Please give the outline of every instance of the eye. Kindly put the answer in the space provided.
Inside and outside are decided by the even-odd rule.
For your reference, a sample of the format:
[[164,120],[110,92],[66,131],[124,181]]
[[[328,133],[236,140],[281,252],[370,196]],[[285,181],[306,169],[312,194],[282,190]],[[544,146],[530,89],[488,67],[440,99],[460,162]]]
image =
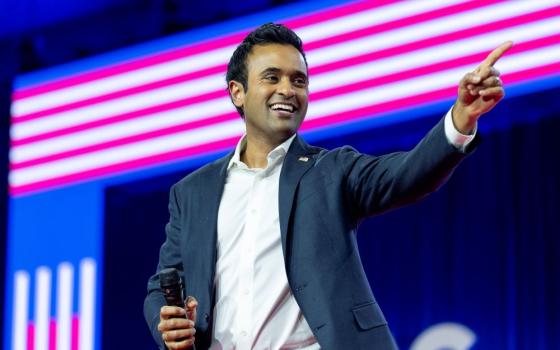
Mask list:
[[265,80],[269,81],[270,82],[278,82],[278,77],[274,75],[267,75],[266,77],[265,75]]
[[307,84],[307,80],[303,77],[298,77],[294,79],[294,84],[299,87],[305,87]]

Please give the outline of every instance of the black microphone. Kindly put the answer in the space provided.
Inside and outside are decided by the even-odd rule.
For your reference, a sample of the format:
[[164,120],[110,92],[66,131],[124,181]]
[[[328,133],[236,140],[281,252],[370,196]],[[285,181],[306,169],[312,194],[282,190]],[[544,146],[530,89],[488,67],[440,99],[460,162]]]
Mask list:
[[177,306],[183,308],[185,307],[184,302],[185,298],[184,289],[184,285],[179,274],[178,270],[174,268],[167,268],[160,271],[159,276],[160,283],[160,287],[164,294],[167,305],[172,306]]

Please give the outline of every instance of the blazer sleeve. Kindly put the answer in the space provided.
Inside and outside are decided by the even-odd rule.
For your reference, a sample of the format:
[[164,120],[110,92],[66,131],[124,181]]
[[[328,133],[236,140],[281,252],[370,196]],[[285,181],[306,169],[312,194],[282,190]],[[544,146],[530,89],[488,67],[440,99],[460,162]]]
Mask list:
[[166,239],[160,250],[158,267],[156,273],[148,280],[148,293],[144,303],[144,315],[153,337],[160,349],[166,349],[161,334],[157,328],[159,321],[159,315],[161,307],[165,305],[165,299],[160,289],[159,278],[159,272],[163,269],[172,267],[177,269],[183,275],[183,268],[182,259],[180,251],[180,219],[181,211],[178,198],[176,184],[170,189],[169,204],[170,219],[165,228],[166,234]]
[[341,159],[336,163],[343,166],[343,170],[346,174],[346,184],[351,203],[358,214],[358,219],[377,214],[420,200],[443,185],[463,159],[472,152],[479,140],[478,135],[464,152],[449,143],[445,135],[443,118],[413,149],[407,152],[397,152],[377,157],[360,153],[350,148],[342,149]]

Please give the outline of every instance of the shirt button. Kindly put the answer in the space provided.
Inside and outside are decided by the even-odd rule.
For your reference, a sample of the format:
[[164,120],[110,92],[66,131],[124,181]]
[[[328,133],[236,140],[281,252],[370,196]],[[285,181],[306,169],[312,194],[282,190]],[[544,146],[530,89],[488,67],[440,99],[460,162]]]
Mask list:
[[248,295],[249,294],[249,290],[247,289],[245,289],[243,293],[245,294],[243,295]]
[[246,335],[247,337],[247,332],[246,331],[242,331],[241,334],[241,336],[245,337]]

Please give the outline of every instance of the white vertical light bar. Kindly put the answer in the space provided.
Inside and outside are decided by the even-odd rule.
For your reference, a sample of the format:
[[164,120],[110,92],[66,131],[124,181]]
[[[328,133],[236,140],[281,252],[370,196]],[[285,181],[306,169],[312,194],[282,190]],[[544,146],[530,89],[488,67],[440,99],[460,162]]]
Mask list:
[[36,269],[35,282],[35,294],[34,317],[35,326],[34,337],[34,350],[49,350],[49,331],[50,315],[51,293],[51,270],[45,266],[41,266]]
[[81,260],[80,265],[80,276],[79,299],[79,313],[80,317],[79,326],[79,350],[94,350],[94,334],[95,312],[96,271],[96,261],[90,258]]
[[16,271],[14,275],[14,289],[13,306],[12,304],[13,312],[12,316],[13,318],[12,341],[12,350],[27,350],[27,330],[29,299],[29,287],[30,281],[29,274],[25,271]]
[[57,350],[71,350],[72,328],[72,316],[73,294],[73,267],[70,263],[64,262],[58,265],[57,272],[57,297],[56,301],[57,309],[57,316],[56,338]]

